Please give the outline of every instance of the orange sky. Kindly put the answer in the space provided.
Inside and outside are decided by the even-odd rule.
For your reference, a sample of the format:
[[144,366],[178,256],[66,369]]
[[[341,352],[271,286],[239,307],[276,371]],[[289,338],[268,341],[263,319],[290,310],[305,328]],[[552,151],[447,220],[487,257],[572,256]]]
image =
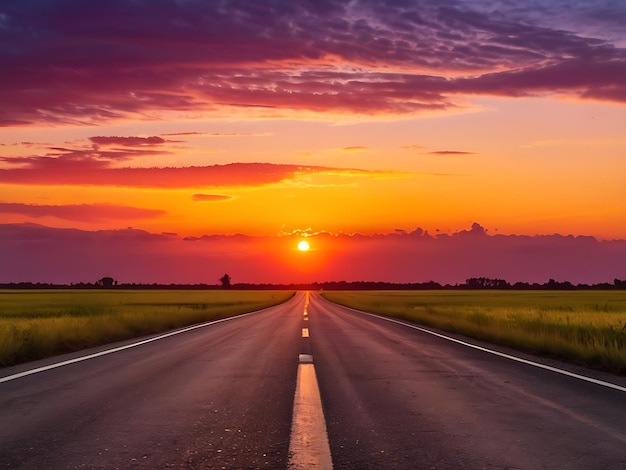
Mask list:
[[[622,18],[625,9],[606,0],[592,7],[576,1],[555,26],[531,6],[508,11],[506,2],[461,2],[446,0],[437,11],[427,2],[386,2],[382,11],[365,2],[292,3],[286,10],[271,1],[256,9],[235,3],[223,11],[195,4],[152,7],[146,17],[130,2],[123,20],[104,3],[92,4],[88,13],[73,0],[56,9],[43,3],[41,15],[12,0],[0,8],[0,30],[20,47],[11,55],[2,51],[4,74],[0,84],[0,223],[5,224],[33,223],[57,229],[73,228],[88,232],[132,228],[155,234],[170,233],[182,238],[241,233],[253,237],[284,237],[290,234],[390,234],[422,228],[432,234],[455,234],[479,222],[491,235],[588,235],[600,240],[626,239],[626,87],[626,38],[607,10]],[[557,0],[544,4],[545,12],[561,9]],[[25,24],[48,42],[34,39]]]
[[[56,211],[34,213],[18,209],[2,214],[4,222],[33,221],[56,227],[77,227],[89,230],[130,226],[156,232],[164,231],[196,236],[207,233],[271,235],[298,230],[374,233],[421,228],[444,231],[460,230],[477,220],[490,229],[506,233],[532,234],[539,233],[588,234],[607,239],[626,237],[626,138],[621,127],[626,108],[616,104],[533,98],[480,100],[480,107],[466,113],[396,120],[369,120],[365,123],[316,121],[258,120],[229,122],[209,119],[169,123],[176,132],[196,132],[192,135],[164,135],[164,122],[120,123],[105,130],[95,126],[60,126],[52,128],[2,128],[3,156],[32,158],[36,155],[68,156],[65,166],[42,167],[40,179],[2,183],[2,203],[38,206],[59,206]],[[258,162],[290,165],[289,169],[274,168],[272,176],[265,179],[259,169],[242,170],[234,180],[188,176],[168,174],[123,179],[123,168],[226,165]],[[158,143],[112,141],[98,144],[99,151],[126,155],[117,162],[113,157],[109,169],[120,168],[120,173],[64,181],[63,177],[88,167],[81,158],[93,151],[93,137],[103,135],[147,138],[155,136]],[[63,215],[63,207],[79,204],[95,205],[87,211],[92,217]],[[100,206],[108,205],[150,210],[145,213],[110,214]],[[4,162],[6,172],[16,172],[22,165]]]

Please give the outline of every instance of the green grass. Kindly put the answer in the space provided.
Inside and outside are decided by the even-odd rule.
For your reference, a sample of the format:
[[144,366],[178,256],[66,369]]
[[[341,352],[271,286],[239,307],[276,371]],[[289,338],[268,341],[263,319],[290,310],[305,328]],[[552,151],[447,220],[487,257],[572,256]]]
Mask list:
[[0,290],[0,366],[6,366],[116,341],[165,331],[201,322],[213,320],[257,310],[283,302],[292,296],[294,292],[280,291],[194,291],[160,290],[140,291],[118,290]]
[[347,292],[324,292],[323,296],[332,301],[361,310],[398,318],[514,348],[530,353],[552,357],[582,365],[626,374],[626,292],[622,291],[354,291]]

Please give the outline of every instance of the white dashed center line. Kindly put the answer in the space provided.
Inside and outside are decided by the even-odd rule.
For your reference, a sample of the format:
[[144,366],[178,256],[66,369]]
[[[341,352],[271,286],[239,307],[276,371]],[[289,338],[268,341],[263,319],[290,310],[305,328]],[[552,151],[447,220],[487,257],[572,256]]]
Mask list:
[[312,355],[306,354],[300,354],[297,376],[297,384],[294,399],[293,417],[291,431],[289,453],[289,469],[314,469],[329,470],[333,468],[326,427]]

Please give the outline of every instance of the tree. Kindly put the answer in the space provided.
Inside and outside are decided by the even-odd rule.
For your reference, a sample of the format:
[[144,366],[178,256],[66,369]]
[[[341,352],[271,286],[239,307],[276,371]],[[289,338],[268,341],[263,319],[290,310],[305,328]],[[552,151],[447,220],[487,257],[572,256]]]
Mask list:
[[224,274],[219,280],[222,286],[222,288],[225,288],[226,289],[231,287],[231,278],[228,274]]
[[96,284],[105,287],[109,288],[115,286],[113,285],[117,285],[117,281],[116,281],[111,277],[104,277],[99,280],[98,280]]

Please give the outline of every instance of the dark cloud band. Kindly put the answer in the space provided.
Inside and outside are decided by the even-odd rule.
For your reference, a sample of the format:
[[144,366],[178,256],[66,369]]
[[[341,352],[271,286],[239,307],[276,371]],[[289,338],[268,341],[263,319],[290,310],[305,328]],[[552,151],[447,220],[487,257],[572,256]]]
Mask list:
[[[562,26],[557,15],[549,25],[538,10],[553,11],[557,1],[533,9],[496,0],[489,2],[449,0],[380,1],[316,0],[251,2],[240,0],[214,2],[159,0],[114,0],[106,2],[5,0],[0,7],[0,45],[0,59],[2,63],[0,125],[8,126],[43,122],[97,123],[122,117],[142,116],[149,111],[216,111],[226,107],[342,113],[414,113],[455,107],[455,95],[482,94],[517,96],[551,93],[565,93],[591,99],[626,102],[624,35],[617,26],[626,16],[626,7],[617,1],[570,2]],[[585,27],[584,18],[590,19],[594,30]],[[601,35],[603,23],[611,34]],[[145,140],[137,145],[153,145]]]

